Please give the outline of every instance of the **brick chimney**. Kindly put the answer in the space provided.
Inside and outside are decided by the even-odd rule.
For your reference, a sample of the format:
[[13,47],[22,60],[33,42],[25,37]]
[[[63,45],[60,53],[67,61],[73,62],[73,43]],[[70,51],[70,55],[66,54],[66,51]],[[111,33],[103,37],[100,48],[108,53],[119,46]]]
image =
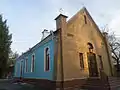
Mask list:
[[[60,68],[59,66],[60,72],[59,71],[56,73],[62,73],[58,76],[57,77],[58,80],[61,79],[59,80],[64,81],[64,72],[63,67],[64,69],[64,65],[65,55],[64,57],[65,53],[64,55],[66,49],[65,48],[65,44],[66,46],[65,42],[66,38],[65,40],[66,37],[66,33],[67,29],[66,31],[67,27],[67,21],[66,23],[67,16],[60,14],[59,16],[55,18],[56,22],[56,30],[59,30],[60,32]],[[62,82],[62,88],[64,86]]]
[[56,29],[60,29],[61,27],[61,29],[64,28],[65,24],[66,26],[66,18],[68,17],[62,14],[61,14],[55,18],[56,22]]

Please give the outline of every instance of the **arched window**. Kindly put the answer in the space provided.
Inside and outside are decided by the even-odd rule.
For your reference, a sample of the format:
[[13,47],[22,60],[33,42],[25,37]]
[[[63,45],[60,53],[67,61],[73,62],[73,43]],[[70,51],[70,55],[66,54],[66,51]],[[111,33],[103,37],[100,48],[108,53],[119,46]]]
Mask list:
[[99,58],[100,70],[103,70],[103,66],[102,57],[101,55],[98,55]]
[[87,23],[87,19],[85,15],[84,16],[84,21],[86,25]]
[[45,49],[45,71],[49,71],[50,67],[49,69],[50,66],[49,64],[50,62],[50,52],[48,47],[46,48]]
[[34,72],[35,68],[35,55],[33,53],[31,63],[31,72]]
[[83,53],[79,53],[80,66],[80,69],[83,70],[84,68],[84,64]]
[[25,72],[28,72],[28,58],[26,58],[25,61]]
[[89,51],[89,52],[93,52],[93,45],[89,42],[87,43]]

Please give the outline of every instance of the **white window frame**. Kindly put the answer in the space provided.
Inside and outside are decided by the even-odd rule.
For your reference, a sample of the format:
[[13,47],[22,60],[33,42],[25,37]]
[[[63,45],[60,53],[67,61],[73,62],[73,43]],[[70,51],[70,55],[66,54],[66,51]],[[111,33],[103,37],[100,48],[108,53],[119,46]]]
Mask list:
[[25,60],[25,73],[29,72],[28,71],[28,57],[26,57]]
[[34,71],[33,68],[33,54],[34,56],[34,69],[35,69],[35,53],[33,53],[31,59],[31,72],[35,72],[35,70]]
[[[49,72],[50,71],[50,47],[48,46],[44,48],[44,72]],[[48,48],[49,50],[49,70],[46,71],[46,48]]]
[[18,62],[19,66],[19,76],[21,73],[21,60]]
[[[24,72],[24,66],[21,65],[24,65],[24,60],[22,58],[19,63],[20,63],[20,77],[21,75],[21,71],[23,75]],[[21,69],[21,67],[22,67],[22,68]]]

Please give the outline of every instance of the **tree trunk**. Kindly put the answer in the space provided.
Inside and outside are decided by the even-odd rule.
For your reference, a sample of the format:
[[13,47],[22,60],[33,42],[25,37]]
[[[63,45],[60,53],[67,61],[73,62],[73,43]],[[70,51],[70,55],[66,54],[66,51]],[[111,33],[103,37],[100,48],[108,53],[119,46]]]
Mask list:
[[1,79],[3,75],[3,71],[0,67],[0,79]]
[[4,78],[4,75],[6,71],[6,66],[7,62],[5,61],[7,61],[3,56],[1,59],[0,57],[1,62],[0,63],[1,63],[0,68],[0,78]]

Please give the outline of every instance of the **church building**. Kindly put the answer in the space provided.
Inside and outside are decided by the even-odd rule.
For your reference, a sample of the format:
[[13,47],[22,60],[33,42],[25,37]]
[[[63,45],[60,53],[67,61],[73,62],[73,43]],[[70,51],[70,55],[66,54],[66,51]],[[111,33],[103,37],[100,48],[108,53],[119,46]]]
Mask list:
[[101,32],[96,24],[85,7],[84,7],[79,11],[72,17],[68,20],[67,21],[67,16],[61,14],[55,18],[56,22],[56,29],[57,30],[48,32],[48,30],[43,30],[43,36],[46,32],[49,33],[46,37],[42,38],[42,40],[33,47],[28,50],[28,51],[24,53],[18,58],[17,58],[15,66],[15,73],[14,77],[17,79],[22,79],[23,81],[36,84],[49,90],[85,90],[115,90],[116,86],[114,84],[114,88],[111,83],[110,85],[110,80],[113,80],[114,72],[114,67],[111,61],[112,61],[111,53],[109,45],[107,39],[107,33],[101,33]]

